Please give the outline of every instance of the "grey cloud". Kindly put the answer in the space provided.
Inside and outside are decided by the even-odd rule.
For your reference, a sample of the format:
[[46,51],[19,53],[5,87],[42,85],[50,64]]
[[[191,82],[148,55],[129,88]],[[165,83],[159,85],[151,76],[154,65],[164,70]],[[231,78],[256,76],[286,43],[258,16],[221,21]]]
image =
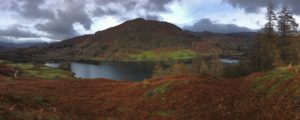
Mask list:
[[36,19],[43,19],[49,22],[44,23],[38,23],[35,27],[37,30],[45,32],[50,34],[49,38],[63,39],[75,36],[78,33],[73,29],[73,24],[78,22],[79,23],[86,29],[90,29],[92,22],[91,18],[85,10],[85,9],[87,2],[84,0],[65,0],[63,1],[63,5],[64,7],[57,9],[59,10],[42,8],[42,5],[45,5],[46,0],[0,0],[2,3],[0,6],[1,11],[2,10],[9,10],[14,12],[25,18],[34,22],[36,22]]
[[14,39],[8,38],[9,37],[0,36],[0,42],[14,42]]
[[17,38],[3,37],[0,36],[0,42],[13,43],[41,43],[48,42],[50,41],[46,40],[43,38],[35,37],[37,38],[25,38],[27,39],[21,38]]
[[118,15],[119,13],[119,11],[114,9],[106,9],[106,10],[99,8],[97,8],[93,13],[94,16],[98,16],[109,15]]
[[10,28],[0,30],[0,36],[5,37],[21,38],[22,36],[22,38],[37,37],[37,35],[36,34],[20,29],[23,27],[21,26],[16,25],[9,27]]
[[142,18],[148,20],[158,20],[158,21],[162,19],[161,16],[153,14],[140,14],[136,17]]
[[145,7],[147,10],[160,11],[167,11],[168,10],[165,6],[165,5],[174,1],[177,1],[175,0],[149,0],[148,6],[147,4]]
[[38,18],[43,19],[50,19],[54,18],[54,14],[52,10],[48,9],[43,9],[42,10],[41,5],[43,5],[45,1],[43,0],[0,0],[1,4],[0,5],[0,9],[3,10],[12,11],[17,13],[26,18],[30,19],[34,19]]
[[64,39],[76,36],[78,34],[72,25],[78,22],[79,23],[86,29],[90,29],[92,22],[91,18],[90,17],[87,13],[88,12],[84,11],[85,4],[78,2],[74,0],[69,0],[68,3],[66,3],[67,6],[65,10],[57,10],[57,15],[55,19],[47,22],[48,23],[42,24],[37,24],[35,27],[36,29],[47,33],[50,34],[50,37],[56,39]]
[[52,19],[54,18],[54,14],[52,10],[45,9],[41,9],[40,6],[41,5],[44,3],[44,0],[20,0],[24,2],[24,3],[21,8],[22,9],[18,9],[19,13],[23,16],[27,18],[37,18]]
[[260,26],[261,24],[260,20],[259,22],[258,20],[256,23],[257,26]]
[[152,15],[146,14],[148,15],[141,17],[147,20],[160,20],[162,18],[160,16],[156,15]]
[[14,10],[12,11],[16,10],[19,10],[20,4],[17,4],[17,1],[13,0],[0,0],[0,4],[1,2],[0,7],[1,11],[9,11]]
[[[37,24],[35,27],[36,29],[50,34],[51,38],[60,39],[64,39],[78,35],[77,31],[73,28],[73,24],[78,22],[83,25],[85,29],[90,29],[92,23],[91,16],[84,10],[88,3],[85,0],[81,1],[69,0],[64,2],[66,6],[64,10],[57,10],[55,18],[43,24]],[[96,16],[113,15],[117,15],[121,18],[127,18],[121,15],[125,12],[133,12],[137,17],[141,17],[147,19],[156,20],[160,19],[160,16],[154,15],[152,11],[165,11],[165,5],[174,0],[151,0],[147,1],[139,0],[92,0],[92,3],[98,6],[95,11],[92,11],[93,15]],[[148,12],[144,14],[139,13],[140,10],[144,10]],[[124,8],[112,7],[108,7],[112,5],[120,6]]]
[[[99,7],[93,12],[94,17],[95,16],[112,15],[118,15],[123,13],[121,12],[126,12],[131,11],[138,5],[138,1],[134,0],[94,0],[94,4]],[[112,5],[117,6],[122,8],[114,8],[116,7],[112,8],[108,7],[110,5]],[[123,11],[124,8],[127,11]],[[119,5],[121,6],[118,6]]]
[[[230,4],[235,7],[243,8],[246,12],[260,12],[259,9],[267,6],[269,1],[270,0],[224,0],[222,1]],[[300,0],[272,0],[273,4],[274,4],[275,8],[280,8],[278,7],[286,6],[290,7],[295,14],[300,14],[300,10],[299,6],[300,4]]]
[[209,19],[203,19],[199,21],[192,26],[185,27],[184,29],[186,29],[196,32],[200,32],[207,31],[219,33],[227,33],[244,32],[249,32],[254,31],[250,29],[245,27],[240,27],[234,24],[222,24],[216,23],[212,21]]
[[[95,12],[94,10],[94,15],[98,16],[107,15],[111,15],[122,14],[122,12],[126,12],[135,10],[135,9],[148,11],[151,12],[161,12],[168,11],[168,9],[166,7],[167,4],[172,2],[175,1],[180,1],[178,0],[94,0],[95,4],[101,6]],[[122,9],[118,8],[117,9],[113,8],[103,9],[103,7],[108,7],[106,6],[110,4],[120,5],[127,11],[122,11]]]
[[[96,16],[100,17],[104,15],[109,15],[118,16],[118,19],[127,18],[126,20],[131,19],[134,17],[139,17],[152,20],[158,20],[162,18],[157,14],[160,12],[164,12],[168,11],[166,5],[174,1],[180,1],[178,0],[55,0],[49,2],[45,0],[0,0],[0,9],[2,12],[5,11],[13,12],[22,17],[26,20],[32,20],[32,23],[36,25],[32,28],[49,34],[48,38],[61,40],[72,37],[78,35],[78,32],[74,29],[73,24],[77,23],[81,24],[86,30],[90,29],[92,22],[92,17]],[[60,5],[62,7],[56,8],[52,8],[44,7],[47,3]],[[19,37],[30,37],[30,34],[20,33],[13,35]],[[86,8],[92,3],[97,8]],[[121,7],[108,7],[111,5],[116,5]],[[130,13],[130,16],[125,16],[124,13]],[[13,32],[9,34],[13,34]],[[4,31],[1,32],[4,33]]]

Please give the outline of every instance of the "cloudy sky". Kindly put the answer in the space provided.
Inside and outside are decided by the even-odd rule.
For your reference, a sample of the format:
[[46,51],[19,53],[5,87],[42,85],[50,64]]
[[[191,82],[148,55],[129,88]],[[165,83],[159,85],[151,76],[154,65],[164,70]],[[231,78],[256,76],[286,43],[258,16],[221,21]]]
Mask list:
[[[20,42],[25,41],[58,41],[84,34],[91,34],[97,31],[106,29],[113,26],[123,23],[125,21],[136,18],[142,18],[152,20],[166,21],[175,24],[181,28],[199,32],[203,31],[222,32],[220,33],[241,32],[254,31],[262,27],[265,22],[264,17],[268,0],[0,0],[0,41]],[[276,8],[277,9],[287,5],[293,12],[298,22],[300,23],[300,0],[273,0]]]

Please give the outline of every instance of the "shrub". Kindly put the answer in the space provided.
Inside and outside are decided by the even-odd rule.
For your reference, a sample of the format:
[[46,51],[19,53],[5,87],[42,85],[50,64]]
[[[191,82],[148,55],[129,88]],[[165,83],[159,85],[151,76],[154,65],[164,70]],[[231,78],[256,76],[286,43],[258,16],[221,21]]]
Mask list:
[[14,68],[4,65],[0,65],[0,74],[8,76],[13,76],[15,72]]
[[206,59],[202,58],[198,58],[194,59],[192,63],[193,67],[193,72],[197,74],[205,75],[209,75],[214,77],[217,78],[221,77],[223,75],[224,71],[224,67],[223,63],[219,60],[219,57],[213,56],[211,57],[210,57]]
[[147,96],[151,97],[156,95],[160,95],[163,94],[167,92],[172,88],[172,84],[170,83],[166,83],[164,84],[159,86],[153,90],[147,93]]
[[222,62],[220,61],[218,57],[216,58],[212,58],[212,59],[209,65],[209,69],[207,74],[212,76],[216,78],[217,78],[221,77],[224,73],[224,66]]
[[251,73],[253,72],[251,71],[253,71],[251,67],[249,67],[249,64],[245,62],[240,62],[239,64],[235,64],[226,66],[224,69],[224,77],[240,77],[245,76]]
[[193,72],[197,73],[198,74],[206,74],[208,71],[208,66],[207,62],[203,59],[199,57],[197,58],[195,58],[192,62],[193,68]]
[[104,51],[108,49],[109,45],[101,45],[100,49],[101,47],[101,51],[102,49]]
[[188,74],[190,72],[187,66],[188,65],[186,65],[182,63],[178,63],[174,64],[171,68],[171,74],[173,75],[177,75]]
[[161,77],[169,75],[169,71],[168,70],[163,68],[163,66],[159,63],[157,64],[156,65],[153,71],[153,77]]

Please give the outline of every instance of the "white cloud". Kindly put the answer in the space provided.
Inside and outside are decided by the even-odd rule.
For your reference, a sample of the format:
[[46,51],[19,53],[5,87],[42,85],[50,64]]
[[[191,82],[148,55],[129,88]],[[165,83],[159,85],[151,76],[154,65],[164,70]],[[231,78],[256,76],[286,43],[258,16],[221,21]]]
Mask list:
[[122,23],[123,22],[118,19],[118,18],[111,16],[105,16],[101,17],[96,17],[92,19],[93,23],[90,30],[88,30],[84,29],[82,25],[77,23],[73,25],[75,29],[76,30],[81,34],[92,34],[98,31],[107,29],[113,26],[114,26],[118,25]]
[[[188,0],[184,0],[186,1],[176,2],[174,3],[169,6],[172,12],[173,13],[168,13],[162,14],[162,18],[166,21],[177,24],[178,25],[182,27],[185,26],[190,26],[202,19],[207,18],[222,24],[235,24],[239,26],[247,27],[253,29],[258,29],[261,27],[256,24],[257,21],[264,21],[264,14],[252,13],[247,13],[247,14],[243,11],[244,10],[239,8],[235,8],[230,5],[225,3],[220,0],[202,1]],[[235,19],[235,21],[231,20]]]
[[[250,7],[241,0],[79,0],[68,0],[68,3],[64,0],[0,0],[1,4],[0,5],[0,29],[7,29],[14,25],[28,26],[27,30],[49,40],[55,39],[59,39],[61,40],[70,37],[86,34],[92,34],[100,30],[103,30],[121,23],[128,20],[140,17],[150,19],[165,21],[176,24],[181,27],[193,25],[200,20],[206,18],[210,19],[212,22],[220,24],[234,24],[241,27],[245,27],[253,29],[259,29],[265,22],[265,17],[264,13],[265,9],[265,5],[259,4],[256,8],[262,13],[252,12],[245,12],[245,9]],[[300,24],[300,18],[298,15],[297,20]],[[239,7],[234,6],[234,1]],[[47,13],[49,16],[46,16],[42,13]],[[298,9],[294,8],[294,12]],[[50,16],[54,14],[54,18]],[[25,10],[21,12],[24,8]]]

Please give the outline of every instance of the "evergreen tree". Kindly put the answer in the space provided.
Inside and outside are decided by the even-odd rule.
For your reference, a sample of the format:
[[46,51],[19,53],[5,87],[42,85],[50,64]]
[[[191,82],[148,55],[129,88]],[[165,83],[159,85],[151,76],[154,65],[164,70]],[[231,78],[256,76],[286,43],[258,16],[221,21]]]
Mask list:
[[209,69],[207,74],[214,77],[218,79],[218,78],[222,77],[222,76],[224,73],[224,66],[222,62],[220,61],[219,54],[213,54],[210,59],[209,65]]
[[193,68],[193,72],[200,75],[208,75],[212,77],[218,78],[222,77],[222,76],[224,72],[224,66],[222,62],[221,62],[218,54],[214,54],[214,52],[211,56],[206,59],[201,58],[197,58],[193,60],[192,66]]
[[194,58],[192,62],[193,69],[193,73],[194,72],[198,74],[207,74],[208,72],[208,68],[209,70],[208,65],[204,58],[200,57],[196,57],[198,58]]
[[206,61],[204,60],[202,60],[200,64],[199,73],[204,74],[208,74],[209,68],[209,67]]
[[265,24],[264,31],[265,32],[267,36],[273,40],[274,40],[274,35],[275,37],[276,33],[275,29],[274,29],[276,25],[275,26],[277,18],[277,17],[274,11],[274,8],[272,3],[270,0],[269,5],[267,9],[267,13],[266,18],[268,22]]
[[261,33],[260,32],[256,40],[253,56],[252,57],[252,61],[253,61],[255,65],[255,69],[258,70],[270,69],[274,67],[274,66],[278,66],[281,62],[280,61],[280,53],[278,50],[277,45],[278,43],[277,36],[275,28],[276,24],[275,24],[277,19],[274,10],[271,0],[269,3],[266,19],[268,21],[265,25]]
[[162,67],[160,63],[157,63],[153,71],[153,77],[162,77],[166,75],[166,70]]
[[297,29],[299,25],[296,22],[293,16],[293,15],[287,7],[285,7],[281,10],[282,11],[278,13],[278,27],[277,25],[278,31],[280,36],[282,41],[283,41],[296,34],[294,33],[297,33]]
[[190,72],[188,68],[185,64],[181,63],[177,63],[173,65],[171,69],[171,74],[174,75],[179,75],[191,73]]
[[297,46],[297,42],[298,42],[295,37],[296,33],[297,33],[297,29],[299,25],[296,22],[293,16],[293,15],[287,7],[285,7],[279,12],[278,19],[278,26],[277,26],[280,38],[279,46],[281,51],[280,56],[282,60],[285,64],[296,63],[298,63],[300,59],[299,56],[299,46]]

